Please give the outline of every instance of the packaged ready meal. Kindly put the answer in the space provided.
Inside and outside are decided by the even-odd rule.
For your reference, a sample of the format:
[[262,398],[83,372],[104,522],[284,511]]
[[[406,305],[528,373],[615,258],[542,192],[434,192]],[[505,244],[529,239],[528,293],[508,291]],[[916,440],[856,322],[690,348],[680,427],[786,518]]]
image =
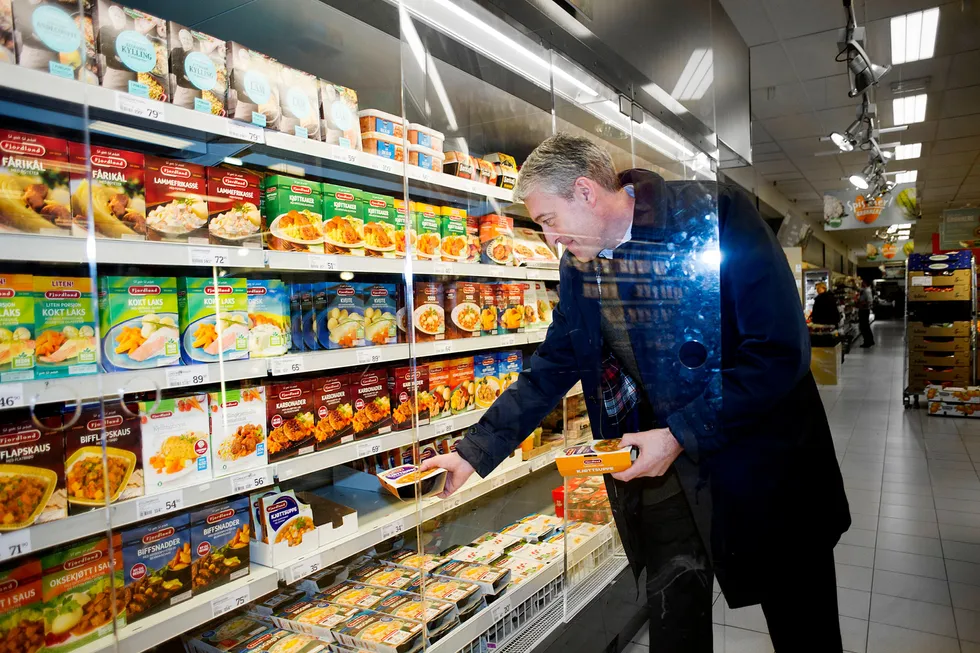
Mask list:
[[416,487],[418,483],[420,499],[441,493],[445,487],[446,475],[444,469],[436,468],[420,472],[416,465],[401,465],[377,475],[383,487],[401,500],[410,500],[416,498]]
[[124,579],[121,534],[117,532],[112,537],[111,550],[109,539],[105,537],[74,544],[54,550],[41,557],[44,610],[46,652],[63,653],[74,650],[100,638],[112,635],[114,629],[113,618],[117,629],[126,626],[126,615],[122,598]]
[[523,332],[525,330],[524,287],[521,282],[497,284],[495,290],[498,312],[499,333],[503,334]]
[[483,159],[476,159],[476,164],[478,172],[478,181],[487,184],[496,185],[496,173],[493,165]]
[[227,51],[225,41],[170,21],[168,25],[168,34],[172,99],[174,105],[218,116],[226,116],[227,74]]
[[431,361],[427,364],[429,379],[429,390],[432,400],[430,412],[430,420],[434,421],[451,416],[450,402],[452,394],[451,375],[451,360]]
[[394,284],[364,284],[354,284],[358,289],[364,305],[364,329],[365,341],[368,346],[375,345],[395,344],[397,340],[396,313],[396,289]]
[[515,558],[531,560],[544,563],[560,559],[564,554],[564,548],[557,544],[545,542],[537,542],[523,541],[505,548],[505,555]]
[[190,517],[186,512],[147,524],[127,528],[122,531],[122,557],[125,585],[122,595],[128,624],[192,598]]
[[288,293],[285,282],[277,279],[247,279],[247,285],[249,332],[248,341],[249,357],[257,358],[281,356],[291,349],[291,330]]
[[266,433],[266,399],[264,386],[255,386],[208,393],[211,416],[211,440],[213,451],[214,478],[252,469],[264,467],[268,464]]
[[416,249],[417,245],[417,236],[414,225],[414,211],[411,206],[401,199],[395,199],[394,204],[395,246],[395,254],[396,258],[404,258],[407,251],[411,251],[414,258]]
[[455,151],[445,152],[444,169],[444,173],[467,179],[476,180],[478,177],[477,167],[473,158],[463,152]]
[[373,610],[377,612],[398,618],[425,624],[426,636],[431,640],[437,637],[458,623],[458,612],[455,604],[451,602],[411,593],[404,591],[398,591],[380,602]]
[[274,462],[313,452],[315,448],[314,429],[315,422],[314,415],[313,386],[310,380],[268,384],[266,388],[266,400],[269,462]]
[[420,342],[429,342],[446,339],[446,331],[444,301],[444,287],[442,283],[428,282],[419,282],[414,285],[414,313],[412,317],[412,323],[415,329],[416,340]]
[[184,364],[211,363],[248,358],[249,335],[247,282],[245,278],[219,278],[216,285],[214,277],[180,277],[178,281],[178,307],[181,332],[181,355]]
[[491,214],[480,217],[481,262],[485,264],[508,265],[514,265],[513,250],[513,218],[501,215]]
[[557,265],[558,258],[555,252],[548,244],[542,232],[537,230],[523,227],[514,227],[514,256],[516,265],[526,264],[536,266],[550,266]]
[[442,154],[444,150],[444,134],[417,123],[408,123],[408,139],[410,144],[430,149],[438,153]]
[[278,82],[279,63],[274,59],[258,52],[249,49],[236,42],[228,42],[226,46],[229,86],[227,104],[229,117],[272,130],[278,130],[281,115]]
[[244,170],[219,166],[206,168],[209,222],[209,237],[212,244],[252,248],[262,248],[262,218],[259,207],[262,201],[261,181],[259,177]]
[[34,276],[35,358],[34,378],[41,380],[98,373],[98,345],[95,334],[96,319],[91,277],[52,277]]
[[375,435],[389,433],[392,425],[391,408],[387,387],[387,373],[382,369],[378,370],[369,368],[362,373],[355,372],[350,375],[350,382],[354,399],[354,411],[353,424],[355,439],[361,439]]
[[383,563],[371,562],[352,569],[350,573],[350,580],[368,585],[397,590],[407,587],[420,576],[420,572],[403,567],[390,566]]
[[[435,555],[421,553],[413,549],[398,549],[381,558],[381,562],[405,568],[411,570],[430,572],[444,562],[445,560]],[[413,581],[413,584],[418,585],[417,581]]]
[[193,244],[207,244],[209,240],[206,167],[171,159],[165,159],[147,155],[145,159],[146,231],[148,240],[173,242],[185,242]]
[[417,235],[416,246],[416,260],[441,260],[441,209],[433,205],[416,202],[412,206],[414,226]]
[[31,274],[0,274],[0,382],[26,381],[34,379],[35,355],[35,321],[34,306],[35,298],[33,278]]
[[500,384],[501,392],[505,390],[516,381],[523,369],[522,351],[518,350],[513,351],[505,351],[497,352],[497,376]]
[[294,587],[288,587],[284,588],[279,588],[265,598],[248,604],[247,613],[261,620],[268,625],[271,621],[271,616],[276,613],[285,608],[296,603],[306,600],[307,594],[303,591]]
[[61,430],[61,417],[52,415],[38,419],[43,429],[35,425],[28,409],[5,412],[5,424],[0,425],[0,479],[4,500],[0,507],[0,533],[60,519],[67,517],[67,500],[64,471],[64,440]]
[[321,115],[319,81],[315,76],[280,64],[278,81],[281,117],[278,128],[281,132],[308,139],[320,140]]
[[523,298],[522,302],[524,313],[524,326],[526,331],[538,330],[542,328],[542,323],[538,313],[537,291],[536,283],[532,281],[528,282],[520,282],[523,293]]
[[385,588],[370,586],[350,580],[345,580],[327,589],[314,597],[318,600],[323,600],[335,604],[356,607],[360,609],[371,609],[382,600],[392,594],[394,590]]
[[365,207],[360,191],[351,188],[324,183],[321,190],[322,196],[323,233],[324,251],[329,254],[365,256]]
[[263,211],[267,227],[266,240],[266,247],[271,250],[322,253],[324,249],[323,205],[320,183],[281,175],[273,175],[264,179],[264,204]]
[[11,653],[41,653],[45,646],[45,637],[42,594],[42,571],[40,562],[37,558],[29,557],[0,568],[0,611],[3,615],[0,625],[0,637],[6,644],[5,648]]
[[561,522],[561,520],[554,520],[543,515],[533,514],[527,516],[508,526],[501,531],[501,534],[521,538],[533,542],[540,542],[550,535]]
[[[73,235],[84,236],[92,228],[99,237],[135,240],[144,240],[146,236],[146,209],[144,183],[144,155],[140,153],[93,145],[88,148],[81,143],[69,143],[71,203],[73,217]],[[91,205],[92,225],[88,222],[90,199]]]
[[334,641],[334,632],[342,628],[345,623],[360,612],[360,608],[329,603],[325,601],[315,599],[293,603],[273,613],[272,620],[279,627],[319,638],[329,642]]
[[450,383],[452,390],[449,401],[449,408],[454,416],[475,410],[476,406],[476,387],[474,371],[474,357],[462,357],[448,361],[450,368]]
[[359,650],[363,647],[375,653],[411,653],[423,645],[423,624],[368,610],[363,610],[359,614],[348,620],[336,634],[337,639],[348,646],[355,647]]
[[565,448],[558,453],[555,460],[559,471],[564,477],[587,476],[621,472],[629,468],[636,457],[636,452],[635,448],[628,446],[623,447],[619,439],[607,439],[605,440],[594,440],[586,444]]
[[[105,507],[109,503],[141,497],[144,493],[144,477],[141,442],[141,434],[138,403],[111,402],[103,405],[95,404],[82,407],[79,417],[72,426],[65,431],[65,484],[67,492],[69,513],[74,515]],[[67,420],[73,418],[75,407],[70,405],[65,408]]]
[[358,114],[358,100],[356,91],[321,79],[319,83],[323,119],[322,123],[323,141],[348,149],[361,150],[360,129]]
[[49,73],[62,78],[75,79],[97,85],[99,78],[99,62],[97,37],[96,0],[15,0],[12,4],[14,35],[17,53],[17,62],[20,66]]
[[510,190],[514,188],[516,184],[518,173],[516,162],[510,154],[499,153],[490,153],[484,156],[484,160],[491,164],[496,175],[496,186]]
[[189,635],[184,635],[184,644],[189,653],[226,653],[270,628],[269,623],[252,616],[237,613],[224,621],[214,624],[210,624],[203,629]]
[[347,564],[340,563],[320,570],[310,575],[305,577],[296,584],[295,587],[304,591],[308,597],[312,597],[323,591],[323,590],[349,578],[349,568]]
[[394,367],[388,373],[389,398],[394,407],[392,411],[392,429],[396,431],[409,429],[416,425],[428,425],[432,403],[432,397],[429,391],[429,378],[427,365],[422,364]]
[[167,21],[147,13],[118,4],[109,0],[98,0],[98,46],[100,57],[100,84],[105,88],[163,102],[170,102],[172,98],[170,86],[171,80],[169,68]]
[[180,364],[180,337],[178,318],[177,280],[173,277],[129,277],[101,276],[99,280],[99,299],[100,333],[102,337],[102,367],[108,372],[147,369]]
[[209,589],[249,575],[250,549],[249,503],[247,496],[234,499],[219,501],[191,511],[190,516],[190,534],[192,563],[191,578],[194,596]]
[[445,286],[444,307],[446,317],[446,339],[461,339],[481,336],[481,291],[479,283],[467,281],[448,282]]
[[69,144],[66,140],[8,130],[0,130],[0,223],[8,231],[46,235],[71,235],[73,219],[69,178]]
[[228,653],[328,653],[328,643],[312,636],[276,628],[272,628],[263,632],[244,643],[233,649]]
[[465,620],[484,605],[483,594],[480,586],[476,583],[453,578],[433,576],[424,580],[424,589],[422,580],[413,582],[405,591],[430,598],[448,601],[456,605],[461,620]]
[[373,109],[366,109],[358,112],[361,133],[366,134],[371,132],[375,132],[401,142],[404,134],[403,128],[404,122],[402,118],[398,116]]
[[343,282],[333,283],[325,282],[314,285],[314,308],[319,349],[338,349],[360,347],[364,346],[365,330],[365,308],[358,284]]
[[457,207],[443,206],[440,210],[440,235],[441,239],[440,248],[442,261],[466,262],[468,258],[468,247],[466,223],[467,218],[466,211]]
[[208,394],[197,394],[178,398],[143,401],[139,403],[140,415],[145,493],[150,495],[211,480],[210,421],[208,411]]
[[[362,192],[364,247],[365,255],[373,257],[390,258],[398,258],[396,230],[395,199],[389,196]],[[403,250],[401,256],[405,255]]]
[[510,579],[511,574],[509,569],[494,568],[486,565],[450,560],[431,572],[433,576],[450,578],[474,583],[478,585],[486,595],[495,596],[505,588]]
[[440,152],[430,148],[416,145],[409,145],[409,155],[408,160],[409,164],[428,170],[439,173],[443,173],[443,164],[445,155]]
[[405,154],[403,145],[400,137],[397,138],[380,133],[371,131],[373,132],[362,132],[361,137],[361,142],[363,151],[386,159],[401,162],[405,161]]
[[344,443],[353,441],[353,415],[352,396],[348,373],[315,379],[312,383],[316,425],[314,431],[317,450],[322,450]]
[[496,355],[493,351],[483,354],[479,354],[474,357],[474,376],[476,396],[475,401],[477,409],[488,409],[501,393],[499,378],[497,377],[498,369]]
[[318,540],[311,507],[297,498],[293,489],[280,492],[268,493],[259,500],[260,525],[262,530],[262,542],[276,547],[283,545],[288,548],[299,546],[306,540],[311,539],[314,543]]
[[496,284],[490,283],[480,283],[481,311],[481,332],[482,336],[498,335],[499,331],[499,313],[497,305],[497,289]]

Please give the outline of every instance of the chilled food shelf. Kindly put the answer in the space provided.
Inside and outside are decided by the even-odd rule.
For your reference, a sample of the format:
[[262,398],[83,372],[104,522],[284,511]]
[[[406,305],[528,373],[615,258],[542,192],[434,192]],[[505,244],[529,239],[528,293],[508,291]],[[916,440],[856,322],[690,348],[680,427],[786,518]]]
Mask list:
[[[66,112],[80,116],[85,104],[91,117],[134,128],[132,135],[139,139],[143,129],[146,141],[158,145],[168,141],[176,150],[196,145],[182,139],[205,140],[228,139],[241,142],[242,146],[264,151],[271,155],[287,153],[337,165],[341,168],[398,179],[405,175],[405,165],[400,162],[314,140],[306,139],[171,104],[142,99],[129,94],[47,74],[10,64],[0,64],[0,85],[8,91],[34,96],[34,102],[27,98],[20,98],[30,105],[40,98],[42,106],[63,112],[67,103],[75,110]],[[449,190],[477,197],[512,202],[514,194],[510,190],[408,165],[408,176],[412,180],[436,189]],[[158,134],[171,136],[162,138]]]
[[337,496],[327,497],[346,505],[360,503],[364,505],[350,505],[358,510],[358,532],[346,538],[333,542],[308,556],[285,563],[278,567],[280,578],[289,584],[348,557],[355,555],[383,541],[416,527],[420,523],[457,508],[554,462],[553,453],[529,461],[510,464],[506,461],[486,478],[472,477],[462,488],[447,499],[435,497],[422,500],[421,509],[417,511],[415,502],[409,501],[397,504],[376,492],[353,490],[346,492],[337,489],[336,483],[332,488]]
[[107,650],[116,653],[138,653],[149,650],[170,640],[177,634],[189,631],[233,609],[241,607],[275,590],[279,584],[276,570],[253,564],[249,575],[194,597],[178,605],[149,616],[118,631],[118,649],[114,637],[109,635],[75,650],[75,653],[100,653]]

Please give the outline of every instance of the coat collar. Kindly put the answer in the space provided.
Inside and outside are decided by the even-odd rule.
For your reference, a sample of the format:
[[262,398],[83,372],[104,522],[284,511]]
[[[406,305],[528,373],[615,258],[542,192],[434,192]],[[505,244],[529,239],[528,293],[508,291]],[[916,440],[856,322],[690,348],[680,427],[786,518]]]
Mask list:
[[634,190],[633,240],[643,240],[660,241],[664,239],[664,230],[666,226],[665,218],[669,213],[671,204],[667,184],[662,177],[651,171],[642,169],[632,169],[624,171],[619,174],[619,181],[622,185],[633,184]]

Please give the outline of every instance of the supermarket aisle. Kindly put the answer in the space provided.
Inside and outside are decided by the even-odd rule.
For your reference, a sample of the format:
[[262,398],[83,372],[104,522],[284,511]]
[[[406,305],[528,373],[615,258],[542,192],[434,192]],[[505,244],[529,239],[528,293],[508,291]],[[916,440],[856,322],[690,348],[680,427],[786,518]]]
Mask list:
[[[831,425],[854,522],[836,550],[839,608],[845,650],[858,653],[980,653],[980,477],[980,420],[928,417],[925,410],[904,410],[902,404],[903,343],[901,322],[874,324],[877,346],[869,350],[855,349],[845,362],[841,385],[821,391]],[[731,611],[720,596],[714,606],[716,653],[770,653],[772,649],[759,606]],[[635,653],[660,653],[643,630],[626,650]]]

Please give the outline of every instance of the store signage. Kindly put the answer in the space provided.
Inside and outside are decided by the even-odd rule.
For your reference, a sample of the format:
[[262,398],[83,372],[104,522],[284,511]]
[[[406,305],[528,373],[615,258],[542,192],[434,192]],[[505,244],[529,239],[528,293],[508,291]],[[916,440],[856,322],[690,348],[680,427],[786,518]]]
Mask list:
[[824,230],[829,231],[865,228],[880,228],[914,221],[919,213],[915,184],[898,184],[886,196],[876,201],[868,200],[856,189],[824,194]]
[[886,242],[879,240],[872,240],[867,243],[864,248],[858,248],[851,251],[861,262],[873,263],[878,264],[892,262],[901,262],[907,260],[908,255],[913,251],[914,246],[914,242],[910,240],[895,242]]
[[950,209],[943,212],[940,228],[940,248],[944,250],[952,250],[966,248],[980,248],[980,208],[969,208],[965,209]]

